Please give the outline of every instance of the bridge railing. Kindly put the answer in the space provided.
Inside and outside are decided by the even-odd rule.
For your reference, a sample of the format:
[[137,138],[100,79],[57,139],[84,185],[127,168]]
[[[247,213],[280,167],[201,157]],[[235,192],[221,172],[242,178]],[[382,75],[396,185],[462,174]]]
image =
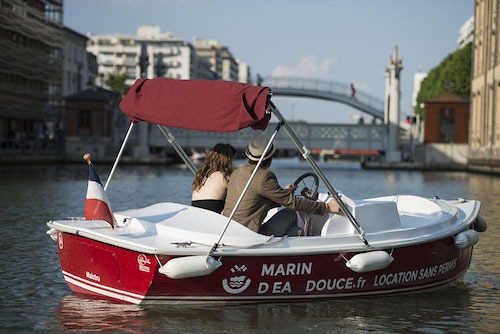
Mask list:
[[[379,124],[315,124],[300,122],[290,122],[290,125],[299,138],[309,149],[358,150],[385,150],[386,126]],[[172,131],[178,143],[183,147],[206,148],[211,148],[219,142],[230,143],[234,146],[240,149],[245,148],[255,131],[249,129],[244,129],[239,131],[228,133],[206,132],[172,128]],[[281,129],[275,140],[276,147],[280,149],[295,149],[294,144],[284,129]],[[165,140],[163,136],[157,128],[153,127],[150,133],[150,146],[159,147],[165,146]],[[277,123],[269,123],[267,132],[271,133],[275,128]]]
[[338,95],[342,96],[348,99],[352,99],[360,103],[368,106],[376,110],[384,111],[384,101],[370,95],[355,88],[355,93],[353,93],[349,84],[338,82],[317,79],[313,79],[294,77],[266,77],[263,81],[262,85],[270,87],[272,89],[284,89],[291,90],[289,89],[297,90],[319,92]]

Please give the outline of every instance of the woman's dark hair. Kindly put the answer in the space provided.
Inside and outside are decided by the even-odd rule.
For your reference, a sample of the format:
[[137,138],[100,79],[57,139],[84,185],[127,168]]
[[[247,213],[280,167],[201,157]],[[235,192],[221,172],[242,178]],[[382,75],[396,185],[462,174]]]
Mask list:
[[230,144],[226,144],[218,143],[214,147],[208,154],[205,161],[196,174],[194,178],[193,183],[192,190],[195,191],[200,189],[206,180],[213,172],[218,171],[222,172],[227,181],[228,180],[233,170],[232,167],[232,160],[237,150]]
[[223,154],[231,158],[232,159],[236,153],[236,149],[231,145],[229,144],[225,144],[219,143],[214,146],[214,148],[210,151],[222,154]]

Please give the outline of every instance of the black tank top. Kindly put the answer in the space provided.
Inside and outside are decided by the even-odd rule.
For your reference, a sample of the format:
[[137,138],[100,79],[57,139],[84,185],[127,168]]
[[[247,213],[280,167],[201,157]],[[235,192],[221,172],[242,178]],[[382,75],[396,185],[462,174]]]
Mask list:
[[225,204],[225,200],[195,200],[191,202],[191,205],[197,207],[202,208],[219,213],[221,213],[223,209]]

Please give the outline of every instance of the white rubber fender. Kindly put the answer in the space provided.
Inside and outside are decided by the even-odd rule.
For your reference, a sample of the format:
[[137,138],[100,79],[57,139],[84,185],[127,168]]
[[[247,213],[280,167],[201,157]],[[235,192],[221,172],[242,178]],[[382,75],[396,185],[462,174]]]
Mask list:
[[52,240],[57,241],[57,232],[59,231],[55,230],[57,229],[51,228],[45,233],[50,236]]
[[454,240],[455,246],[461,249],[471,247],[475,245],[478,241],[479,239],[479,235],[477,231],[473,229],[469,229],[469,230],[464,231],[457,234],[454,238]]
[[355,272],[361,273],[366,272],[384,269],[390,265],[394,260],[394,259],[391,255],[384,251],[370,251],[372,252],[361,253],[354,256],[348,261],[346,262],[346,266]]
[[159,268],[159,272],[173,279],[178,279],[196,277],[209,275],[222,265],[222,263],[211,256],[201,255],[199,256],[188,256],[175,258],[170,260],[164,265]]

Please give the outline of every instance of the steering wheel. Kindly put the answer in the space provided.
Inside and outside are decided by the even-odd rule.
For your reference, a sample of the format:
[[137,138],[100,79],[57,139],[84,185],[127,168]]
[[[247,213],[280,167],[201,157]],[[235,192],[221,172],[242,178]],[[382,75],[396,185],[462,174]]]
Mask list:
[[[310,173],[305,173],[298,177],[293,183],[293,185],[298,187],[298,186],[301,181],[304,185],[304,187],[300,192],[303,197],[307,199],[313,200],[317,200],[318,197],[319,179],[316,173],[308,172]],[[304,181],[304,180],[308,178],[312,178],[312,183],[310,189]]]

